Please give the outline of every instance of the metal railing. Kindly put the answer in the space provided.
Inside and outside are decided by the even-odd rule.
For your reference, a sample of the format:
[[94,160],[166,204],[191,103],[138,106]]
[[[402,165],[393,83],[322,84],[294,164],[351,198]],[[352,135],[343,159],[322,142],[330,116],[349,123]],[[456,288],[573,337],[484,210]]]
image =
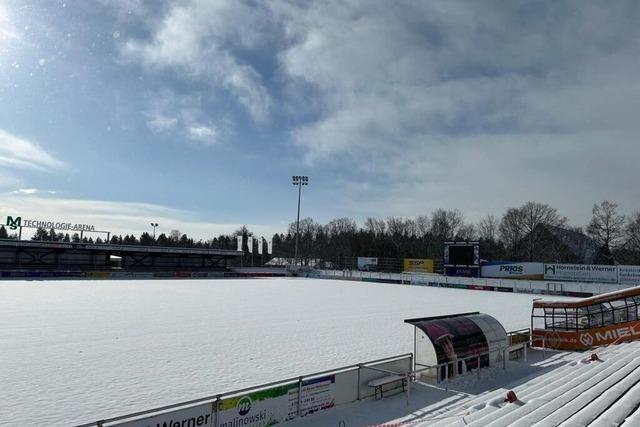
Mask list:
[[[466,361],[471,360],[476,360],[476,368],[467,371],[461,374],[458,373],[452,376],[465,376],[475,371],[478,378],[480,378],[480,373],[483,368],[481,363],[483,356],[491,358],[491,354],[502,353],[501,358],[496,360],[502,360],[503,369],[506,369],[506,361],[507,353],[510,349],[510,347],[503,347],[492,351],[488,351],[458,359],[454,361],[449,361],[437,364],[438,365],[425,365],[416,362],[415,366],[419,366],[422,368],[413,370],[413,375],[428,371],[435,371],[436,384],[440,384],[442,382],[449,382],[450,378],[449,373],[451,366],[451,372],[456,373],[459,362],[463,362],[467,365]],[[444,378],[441,379],[440,373],[444,366]],[[483,369],[491,368],[491,360],[489,360],[489,364]],[[433,376],[429,376],[428,378],[433,378]]]
[[[300,399],[302,385],[304,380],[313,379],[324,375],[335,374],[358,370],[358,385],[357,400],[361,400],[360,389],[360,369],[371,369],[373,365],[386,363],[405,359],[409,358],[409,367],[413,366],[413,353],[406,353],[400,355],[388,357],[366,362],[323,371],[316,372],[300,376],[239,389],[173,404],[163,406],[119,416],[103,419],[83,424],[77,425],[74,427],[102,427],[106,424],[114,423],[118,421],[131,420],[147,415],[151,416],[165,413],[171,409],[184,408],[199,403],[205,403],[220,404],[223,399],[266,389],[277,386],[284,386],[298,383],[298,399]],[[214,417],[214,427],[218,427],[218,422],[217,417]],[[297,405],[298,417],[300,413],[300,404]]]

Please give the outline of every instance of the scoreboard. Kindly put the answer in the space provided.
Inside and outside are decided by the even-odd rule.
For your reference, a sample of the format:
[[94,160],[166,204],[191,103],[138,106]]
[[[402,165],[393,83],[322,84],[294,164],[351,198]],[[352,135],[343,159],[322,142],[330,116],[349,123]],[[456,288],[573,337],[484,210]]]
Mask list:
[[461,242],[444,242],[444,266],[447,275],[475,277],[479,277],[480,265],[480,251],[479,242],[471,241],[465,241]]

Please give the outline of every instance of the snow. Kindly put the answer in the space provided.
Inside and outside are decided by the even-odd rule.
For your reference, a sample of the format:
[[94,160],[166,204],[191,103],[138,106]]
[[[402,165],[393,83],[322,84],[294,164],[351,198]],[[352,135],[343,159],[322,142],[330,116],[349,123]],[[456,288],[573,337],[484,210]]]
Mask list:
[[107,281],[72,281],[0,282],[0,425],[69,425],[87,422],[240,388],[412,351],[413,327],[403,323],[403,319],[473,311],[480,311],[494,316],[509,330],[528,327],[532,300],[541,295],[518,294],[331,280],[278,278],[271,279]]

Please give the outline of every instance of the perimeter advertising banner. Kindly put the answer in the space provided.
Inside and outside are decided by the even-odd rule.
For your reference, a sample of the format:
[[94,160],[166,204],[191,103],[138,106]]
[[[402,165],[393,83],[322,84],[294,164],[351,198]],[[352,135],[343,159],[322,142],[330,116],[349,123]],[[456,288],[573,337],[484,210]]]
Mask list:
[[201,427],[210,427],[214,425],[213,420],[213,409],[215,403],[204,404],[149,417],[142,419],[112,424],[121,427],[182,427],[186,426]]
[[574,331],[551,330],[544,330],[534,329],[532,332],[532,346],[551,348],[566,350],[586,350],[594,347],[612,343],[620,339],[636,339],[640,338],[640,328],[637,324],[615,325],[617,324],[610,325],[578,332]]
[[433,259],[404,259],[403,266],[403,271],[407,272],[430,273],[434,273],[434,263]]
[[540,280],[544,279],[544,263],[539,263],[528,262],[524,263],[514,263],[490,265],[481,266],[481,276],[489,278],[502,278],[517,279]]
[[378,259],[375,257],[358,257],[357,262],[357,264],[358,270],[365,271],[372,271],[376,270],[378,262]]
[[265,427],[280,423],[295,418],[298,414],[298,401],[300,401],[300,417],[325,409],[332,408],[335,404],[335,377],[334,375],[306,381],[302,383],[300,400],[298,397],[299,384],[293,384],[275,387],[241,396],[222,400],[217,414],[219,427]]
[[640,285],[640,266],[635,266],[619,265],[618,268],[618,279],[620,284],[627,285]]
[[593,282],[608,283],[618,283],[618,270],[617,266],[605,265],[590,265],[568,264],[544,264],[544,280],[571,281]]

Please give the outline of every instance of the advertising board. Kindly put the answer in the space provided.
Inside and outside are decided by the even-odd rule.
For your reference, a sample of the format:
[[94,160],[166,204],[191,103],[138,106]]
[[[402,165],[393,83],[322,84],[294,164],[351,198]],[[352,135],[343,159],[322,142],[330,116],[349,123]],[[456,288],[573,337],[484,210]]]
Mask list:
[[449,276],[466,277],[479,277],[480,269],[476,267],[454,267],[447,266],[445,269],[445,275]]
[[403,271],[408,272],[430,273],[434,273],[434,263],[433,259],[404,259],[403,264]]
[[640,266],[636,266],[620,265],[618,268],[618,280],[620,284],[625,285],[631,285],[635,286],[640,285]]
[[168,412],[146,418],[114,424],[120,427],[156,427],[160,426],[167,427],[181,427],[185,426],[202,427],[208,427],[213,426],[213,408],[216,403],[208,403],[191,407]]
[[377,269],[378,259],[375,257],[358,257],[357,262],[357,264],[358,270],[363,271],[374,271]]
[[540,280],[544,279],[544,264],[542,263],[524,262],[526,263],[510,263],[491,265],[485,265],[481,267],[481,276],[489,278],[502,278],[517,279]]
[[571,281],[593,282],[608,283],[618,283],[618,270],[616,266],[606,265],[598,265],[560,264],[544,264],[544,280]]
[[300,404],[299,415],[302,417],[315,412],[333,407],[335,403],[335,377],[333,375],[305,381],[302,384],[300,398],[298,394],[299,387],[297,383],[275,387],[232,398],[223,399],[219,407],[217,416],[219,427],[264,427],[290,420],[298,416],[298,400]]
[[640,327],[635,324],[617,325],[615,324],[582,331],[567,331],[557,330],[553,331],[534,329],[532,332],[532,346],[551,348],[567,350],[585,350],[594,347],[612,343],[620,339],[638,339],[640,336]]

